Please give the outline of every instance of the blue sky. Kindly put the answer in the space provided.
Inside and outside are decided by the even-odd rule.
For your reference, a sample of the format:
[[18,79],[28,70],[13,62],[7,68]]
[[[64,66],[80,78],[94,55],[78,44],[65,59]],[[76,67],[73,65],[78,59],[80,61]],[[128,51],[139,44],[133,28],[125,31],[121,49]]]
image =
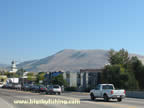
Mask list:
[[37,59],[45,57],[64,49],[104,49],[108,50],[112,48],[116,50],[123,48],[127,49],[131,53],[135,53],[139,54],[144,55],[143,41],[144,39],[144,1],[142,0],[0,0],[0,63],[10,63],[10,61],[14,59],[20,62],[27,60]]

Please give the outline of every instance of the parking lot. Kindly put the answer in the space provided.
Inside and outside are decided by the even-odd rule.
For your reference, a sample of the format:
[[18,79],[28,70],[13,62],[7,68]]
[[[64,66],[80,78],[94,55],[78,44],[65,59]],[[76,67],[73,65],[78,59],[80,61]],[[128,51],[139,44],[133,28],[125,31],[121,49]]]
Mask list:
[[[98,99],[94,101],[91,101],[88,93],[74,92],[65,92],[60,95],[47,95],[44,93],[35,93],[28,91],[24,91],[9,89],[0,89],[0,105],[5,108],[57,108],[55,107],[64,108],[75,108],[73,107],[80,108],[115,108],[142,108],[144,105],[144,99],[127,98],[122,101],[123,102],[118,102],[114,100],[112,100],[109,102],[105,102],[101,99]],[[14,101],[19,100],[30,100],[28,99],[35,100],[61,100],[65,101],[80,100],[80,103],[72,104],[51,104],[53,103],[45,104],[14,104]]]

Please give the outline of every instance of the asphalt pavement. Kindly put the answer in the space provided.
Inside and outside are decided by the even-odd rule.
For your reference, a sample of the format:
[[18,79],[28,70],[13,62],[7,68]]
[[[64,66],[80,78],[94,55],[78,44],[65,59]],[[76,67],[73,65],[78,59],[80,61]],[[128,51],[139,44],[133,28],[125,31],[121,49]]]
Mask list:
[[[110,102],[104,102],[103,99],[96,99],[95,101],[91,101],[88,93],[74,92],[66,92],[61,94],[63,95],[47,95],[44,93],[36,93],[21,91],[4,89],[0,89],[0,107],[3,108],[143,108],[144,106],[144,99],[129,98],[125,98],[122,102],[118,102],[115,100],[110,100]],[[41,101],[42,100],[44,102],[40,103],[36,103],[36,102],[29,104],[31,103],[25,103],[26,100],[27,101],[29,102],[30,100],[33,101],[37,101],[37,100]],[[59,103],[56,101],[64,101],[61,103]],[[46,101],[48,101],[51,103],[46,103]],[[70,102],[73,101],[73,103],[67,103]],[[16,102],[21,102],[19,103],[14,103]],[[54,103],[54,101],[57,102],[57,103]],[[22,103],[23,101],[24,103]]]

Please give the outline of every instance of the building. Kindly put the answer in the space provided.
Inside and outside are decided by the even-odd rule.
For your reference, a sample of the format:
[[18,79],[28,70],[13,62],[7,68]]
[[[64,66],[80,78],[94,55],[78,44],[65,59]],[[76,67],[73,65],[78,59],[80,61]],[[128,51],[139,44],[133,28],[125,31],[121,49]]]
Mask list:
[[13,61],[11,63],[11,71],[8,72],[12,73],[16,73],[18,70],[16,67],[16,63],[17,62]]
[[29,72],[24,72],[22,78],[27,79],[29,77],[27,76]]
[[76,87],[79,91],[83,91],[97,87],[95,86],[100,83],[100,74],[102,71],[102,69],[81,69],[80,72],[72,72],[66,71],[68,72],[63,72],[63,76],[64,78],[67,82],[69,87]]
[[[19,83],[19,78],[16,78],[11,74],[10,78],[7,79],[7,83]],[[11,71],[10,69],[9,73],[16,73],[18,70],[16,66],[16,62],[14,61],[12,61],[11,64]]]
[[77,72],[72,72],[66,71],[68,72],[63,72],[63,76],[66,81],[68,85],[68,87],[77,87]]
[[24,72],[23,74],[19,79],[19,84],[20,82],[23,86],[25,83],[28,83],[28,73],[30,72]]
[[67,72],[60,70],[61,71],[47,72],[45,76],[44,83],[48,85],[52,83],[51,82],[52,78],[58,76],[60,74],[62,74],[64,79],[65,79],[68,85],[68,87],[77,87],[77,72],[71,72],[67,71]]
[[44,82],[47,82],[45,83],[50,84],[52,78],[60,74],[62,74],[64,79],[65,79],[68,85],[68,87],[74,87],[78,89],[76,90],[82,91],[86,91],[84,90],[95,88],[98,83],[99,85],[100,81],[100,74],[102,71],[102,69],[81,69],[80,72],[72,72],[68,71],[64,72],[64,71],[51,72],[47,72],[47,74],[45,76]]
[[78,83],[80,86],[79,85],[79,90],[83,91],[83,90],[95,88],[98,83],[99,85],[100,81],[100,74],[102,71],[102,69],[82,69],[81,68],[80,73],[78,76]]

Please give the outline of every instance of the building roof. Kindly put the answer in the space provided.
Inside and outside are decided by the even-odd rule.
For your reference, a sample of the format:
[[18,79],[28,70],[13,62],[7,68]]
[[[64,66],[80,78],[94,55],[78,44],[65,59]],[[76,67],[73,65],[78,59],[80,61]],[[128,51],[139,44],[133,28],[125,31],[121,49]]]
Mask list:
[[102,69],[80,69],[80,72],[102,72]]

